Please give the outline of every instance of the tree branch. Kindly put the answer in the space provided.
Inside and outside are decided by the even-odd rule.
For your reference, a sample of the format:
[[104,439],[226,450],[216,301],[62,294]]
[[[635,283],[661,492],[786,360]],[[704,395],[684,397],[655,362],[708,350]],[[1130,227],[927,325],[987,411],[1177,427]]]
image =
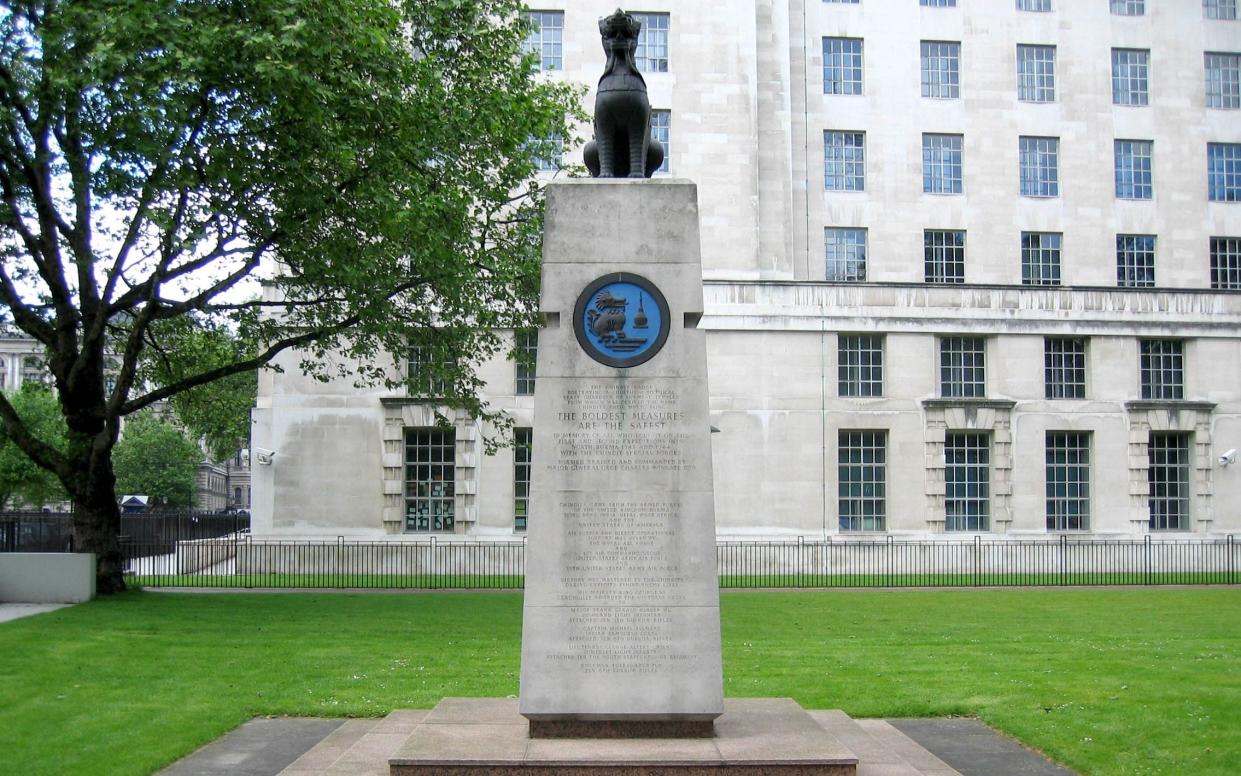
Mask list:
[[54,472],[63,479],[70,474],[69,462],[59,451],[33,436],[6,397],[0,392],[0,424],[6,437],[39,466]]

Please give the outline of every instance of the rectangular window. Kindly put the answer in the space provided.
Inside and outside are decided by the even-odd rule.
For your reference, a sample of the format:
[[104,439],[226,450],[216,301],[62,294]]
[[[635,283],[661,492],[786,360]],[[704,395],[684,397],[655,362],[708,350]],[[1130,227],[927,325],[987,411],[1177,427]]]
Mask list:
[[842,397],[878,397],[883,395],[883,336],[868,334],[839,334],[838,339],[838,394]]
[[859,38],[844,38],[826,37],[822,39],[824,94],[861,95],[863,82],[863,41]]
[[1241,237],[1210,237],[1209,244],[1211,279],[1211,285],[1212,289],[1241,290]]
[[1110,0],[1110,10],[1113,15],[1126,16],[1142,16],[1145,12],[1145,4],[1144,0]]
[[1155,235],[1135,235],[1121,234],[1116,237],[1117,285],[1123,288],[1149,288],[1155,286]]
[[945,437],[945,531],[989,531],[989,457],[990,450],[988,433],[948,432]]
[[964,262],[965,234],[964,230],[924,230],[924,278],[926,283],[957,284],[965,282]]
[[525,16],[532,26],[524,44],[524,51],[538,55],[541,71],[563,70],[563,43],[564,11],[527,11]]
[[962,156],[963,136],[959,135],[923,133],[922,140],[923,172],[924,192],[956,194],[962,193],[963,187]]
[[1237,20],[1237,0],[1203,0],[1204,17],[1211,19],[1230,20]]
[[1175,432],[1150,432],[1148,443],[1149,527],[1151,531],[1184,531],[1190,528],[1191,464],[1190,434]]
[[858,228],[840,228],[830,227],[825,229],[826,277],[827,281],[847,282],[866,281],[866,230]]
[[1206,104],[1207,108],[1236,109],[1241,108],[1241,54],[1208,52],[1204,55],[1205,67],[1205,80]]
[[1112,53],[1112,81],[1113,103],[1117,105],[1138,106],[1149,105],[1149,49],[1129,49],[1113,48]]
[[407,363],[407,372],[411,395],[432,398],[444,397],[450,393],[450,383],[447,375],[437,370],[452,369],[452,360],[438,348],[432,345],[415,345],[410,348]]
[[557,134],[550,137],[545,140],[532,140],[530,144],[534,147],[536,169],[541,172],[555,172],[561,169],[563,153],[563,138]]
[[514,531],[526,531],[529,514],[531,472],[532,428],[514,428]]
[[1017,45],[1017,57],[1018,99],[1022,101],[1042,103],[1053,102],[1055,98],[1055,77],[1056,47],[1045,45]]
[[832,191],[863,191],[865,176],[865,148],[864,141],[865,133],[834,130],[826,130],[824,134],[825,156],[825,189]]
[[1087,531],[1090,526],[1090,434],[1086,432],[1069,432],[1047,431],[1046,436],[1046,525],[1048,531]]
[[957,4],[956,0],[919,0],[919,5],[925,7],[955,7]]
[[828,3],[847,4],[859,4],[861,0],[824,0],[824,2]]
[[1210,201],[1231,202],[1241,201],[1241,143],[1208,143],[1208,192]]
[[455,466],[455,431],[449,429],[420,428],[406,430],[405,449],[406,489],[406,513],[405,530],[412,532],[429,532],[452,531],[454,526]]
[[938,99],[957,99],[960,95],[960,43],[943,41],[921,41],[921,93],[923,97]]
[[1052,197],[1059,196],[1058,183],[1058,149],[1059,139],[1051,137],[1035,137],[1021,136],[1019,140],[1020,178],[1020,192],[1022,196],[1041,197]]
[[663,162],[655,171],[667,173],[670,169],[670,110],[652,109],[650,114],[651,136],[662,144],[664,152]]
[[840,431],[838,438],[838,489],[839,523],[840,531],[885,531],[886,497],[886,431]]
[[1061,253],[1062,237],[1061,233],[1021,232],[1022,285],[1058,286],[1061,282]]
[[1046,12],[1052,10],[1052,0],[1017,0],[1016,10],[1039,12]]
[[635,52],[635,63],[640,71],[648,73],[669,72],[669,28],[670,16],[666,13],[633,13],[632,15],[641,25]]
[[981,337],[968,337],[954,336],[940,338],[940,354],[941,396],[945,398],[981,398],[985,396],[985,340]]
[[1115,169],[1115,190],[1117,199],[1151,199],[1153,195],[1152,172],[1152,142],[1143,140],[1115,140],[1114,145]]
[[1045,360],[1045,398],[1050,399],[1084,399],[1086,395],[1086,341],[1082,338],[1047,337],[1044,342]]
[[517,358],[515,364],[515,395],[533,395],[535,391],[537,356],[538,330],[517,330],[515,334],[515,354]]
[[1140,340],[1140,364],[1141,398],[1153,400],[1180,400],[1184,398],[1184,373],[1183,342],[1179,340]]

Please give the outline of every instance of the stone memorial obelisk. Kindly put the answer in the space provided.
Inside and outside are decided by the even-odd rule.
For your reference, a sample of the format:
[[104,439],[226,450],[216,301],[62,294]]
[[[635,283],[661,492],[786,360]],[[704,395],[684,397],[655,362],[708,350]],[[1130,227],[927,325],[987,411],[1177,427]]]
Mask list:
[[547,191],[536,402],[519,704],[533,737],[598,736],[624,737],[710,735],[723,704],[710,433],[704,333],[696,327],[703,308],[696,185],[686,180],[645,180],[664,154],[650,137],[645,85],[631,58],[639,27],[633,17],[619,12],[599,24],[608,59],[596,102],[595,139],[584,152],[595,179],[551,184]]
[[531,737],[569,735],[661,736],[710,735],[712,720],[723,712],[718,586],[704,332],[695,327],[703,310],[696,187],[692,182],[594,179],[552,184],[548,191],[541,306],[546,326],[540,331],[533,454],[531,522],[528,531],[520,699],[520,712],[531,721]]

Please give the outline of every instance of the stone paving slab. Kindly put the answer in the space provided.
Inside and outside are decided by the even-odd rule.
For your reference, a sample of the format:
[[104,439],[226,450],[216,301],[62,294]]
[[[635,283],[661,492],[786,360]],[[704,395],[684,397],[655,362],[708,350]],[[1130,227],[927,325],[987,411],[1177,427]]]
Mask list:
[[[395,751],[379,752],[407,736],[426,716],[428,712],[401,710],[384,719],[331,719],[297,718],[257,719],[246,723],[165,770],[159,776],[334,776],[362,766],[361,762],[344,762],[352,757],[351,749],[369,735],[365,747],[379,757],[370,765],[382,763],[379,769],[369,767],[356,771],[357,776],[387,775],[387,757]],[[859,756],[858,776],[910,776],[921,771],[903,758],[913,755],[911,750],[899,755],[884,738],[884,723],[921,746],[945,766],[964,776],[1074,776],[1072,772],[971,718],[863,720],[856,726],[841,712],[810,711],[811,716]],[[923,759],[916,763],[938,776],[943,772],[934,760]]]
[[897,719],[889,721],[891,725],[937,756],[964,776],[1074,776],[1074,772],[1050,761],[1046,757],[995,731],[976,719],[962,718],[944,719]]
[[0,623],[47,612],[53,611],[73,605],[65,603],[51,604],[9,603],[0,603]]
[[159,772],[158,776],[222,776],[227,773],[236,776],[273,776],[284,769],[342,725],[341,719],[275,718],[262,718],[249,721],[169,767]]

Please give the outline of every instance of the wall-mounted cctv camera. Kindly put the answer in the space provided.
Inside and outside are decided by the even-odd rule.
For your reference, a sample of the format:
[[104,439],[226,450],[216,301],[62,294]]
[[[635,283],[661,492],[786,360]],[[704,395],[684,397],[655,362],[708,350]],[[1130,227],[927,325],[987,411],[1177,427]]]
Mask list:
[[259,447],[254,447],[254,453],[256,461],[259,465],[271,465],[276,452],[274,451]]
[[1221,466],[1227,466],[1236,462],[1236,458],[1237,450],[1235,449],[1230,449],[1221,455],[1219,457],[1218,461]]

